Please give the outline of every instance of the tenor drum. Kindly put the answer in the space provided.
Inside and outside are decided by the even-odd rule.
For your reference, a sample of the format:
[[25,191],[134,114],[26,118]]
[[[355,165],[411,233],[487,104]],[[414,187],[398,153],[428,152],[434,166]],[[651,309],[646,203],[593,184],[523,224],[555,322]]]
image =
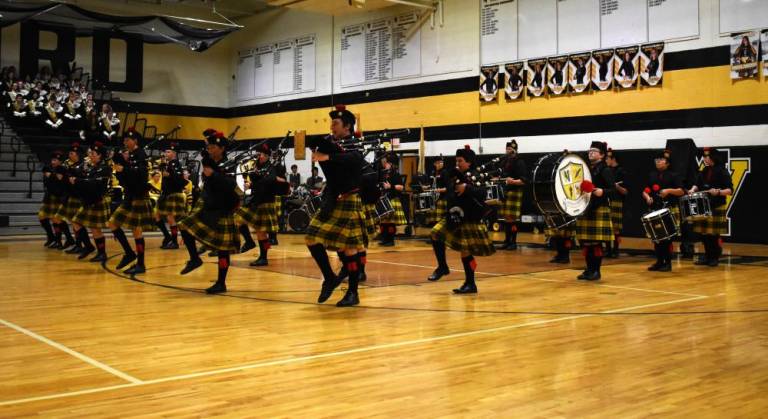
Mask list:
[[680,198],[680,207],[682,220],[692,220],[704,218],[712,216],[712,212],[710,203],[709,194],[705,192],[698,192],[687,195]]
[[503,186],[496,184],[485,187],[485,203],[488,205],[501,205],[504,199],[504,195]]
[[545,223],[549,228],[558,229],[565,227],[575,222],[576,218],[563,214],[559,213],[544,213],[544,219]]
[[383,195],[378,200],[375,205],[375,210],[376,216],[380,219],[394,212],[394,209],[388,197]]
[[533,195],[535,203],[545,217],[549,216],[556,224],[574,219],[586,211],[590,201],[590,194],[581,191],[581,183],[585,180],[592,182],[591,174],[587,162],[576,154],[551,153],[540,158],[533,169],[532,177]]
[[427,192],[414,195],[414,211],[417,213],[428,212],[436,209],[436,203],[439,197],[438,193],[430,192]]
[[662,208],[662,209],[651,212],[642,216],[641,220],[647,236],[655,243],[670,239],[678,234],[678,229],[676,221],[671,211],[667,208]]
[[311,217],[309,213],[303,208],[299,208],[292,211],[288,214],[288,225],[292,231],[299,232],[304,232],[310,224]]

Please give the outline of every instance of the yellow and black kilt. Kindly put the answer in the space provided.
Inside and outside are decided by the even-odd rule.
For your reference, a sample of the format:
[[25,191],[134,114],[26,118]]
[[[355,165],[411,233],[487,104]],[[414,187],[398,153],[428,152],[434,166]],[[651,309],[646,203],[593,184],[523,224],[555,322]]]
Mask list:
[[282,208],[282,199],[283,197],[279,195],[278,194],[275,198],[274,209],[275,207],[275,214],[278,218],[281,216]]
[[258,232],[262,232],[273,233],[278,231],[278,222],[275,210],[275,204],[272,202],[258,204],[254,209],[252,206],[240,206],[235,212],[236,222],[239,224],[246,223]]
[[237,253],[240,248],[240,243],[239,234],[235,222],[234,211],[206,210],[199,208],[183,219],[178,224],[178,228],[187,232],[208,248],[233,253]]
[[518,221],[521,216],[522,208],[523,188],[519,187],[506,192],[505,194],[505,198],[498,213],[499,218],[503,218],[506,220]]
[[77,197],[73,196],[69,196],[66,201],[61,204],[59,208],[55,215],[55,218],[63,220],[71,221],[75,214],[79,211],[82,206],[82,201]]
[[439,198],[436,203],[436,209],[428,212],[426,223],[430,224],[431,223],[436,223],[445,218],[447,210],[447,199],[443,198]]
[[389,199],[394,211],[388,215],[381,218],[380,223],[385,224],[406,225],[407,222],[402,204],[400,198],[390,197]]
[[727,233],[728,229],[728,222],[726,216],[727,206],[725,204],[712,209],[713,216],[702,219],[693,220],[693,231],[705,235],[723,235]]
[[616,198],[610,200],[610,204],[611,220],[613,225],[613,229],[615,234],[619,234],[623,228],[623,210],[624,200]]
[[488,234],[487,226],[481,222],[476,222],[464,221],[458,226],[454,228],[449,227],[447,218],[443,218],[431,229],[431,235],[439,240],[444,242],[451,249],[461,252],[468,252],[472,255],[477,256],[488,256],[495,253],[495,248]]
[[329,212],[321,210],[317,212],[311,221],[306,233],[307,242],[320,243],[330,250],[357,249],[367,246],[368,242],[366,231],[366,218],[361,200],[358,194],[350,194],[342,197],[335,202],[333,210]]
[[109,220],[110,223],[122,228],[135,229],[140,228],[144,231],[153,231],[156,227],[149,198],[140,199],[124,200],[116,209]]
[[365,217],[365,224],[366,230],[368,234],[375,234],[376,230],[377,230],[378,218],[376,215],[375,204],[363,204]]
[[102,228],[106,227],[110,217],[109,201],[105,199],[101,199],[97,203],[91,204],[86,204],[82,206],[72,219],[72,222],[87,228]]
[[590,208],[581,216],[576,220],[576,236],[580,243],[599,242],[610,242],[614,240],[614,234],[611,219],[610,209],[608,205],[601,205],[596,208]]
[[160,195],[155,210],[155,214],[161,217],[170,216],[178,217],[186,215],[187,211],[186,196],[182,191],[177,193],[173,193],[166,195]]
[[62,198],[56,195],[46,194],[43,199],[41,207],[38,212],[38,218],[42,219],[51,218],[55,217],[60,207],[64,202]]

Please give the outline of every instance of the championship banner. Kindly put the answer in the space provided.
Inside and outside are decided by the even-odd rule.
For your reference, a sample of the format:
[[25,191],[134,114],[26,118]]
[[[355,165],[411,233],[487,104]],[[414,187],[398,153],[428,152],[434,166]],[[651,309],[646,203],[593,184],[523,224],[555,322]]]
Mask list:
[[765,63],[768,63],[768,30],[761,33],[761,39],[762,54],[763,70],[763,76],[768,78],[768,65]]
[[568,59],[568,83],[572,92],[577,93],[583,92],[589,89],[590,83],[591,53],[571,54]]
[[528,93],[534,97],[539,97],[546,93],[547,86],[545,78],[547,74],[545,74],[547,63],[547,59],[538,59],[534,60],[528,60],[526,63],[526,85]]
[[479,91],[480,99],[486,102],[490,102],[496,100],[498,93],[498,85],[499,69],[498,65],[494,65],[490,66],[485,66],[481,67],[480,82],[480,86]]
[[662,84],[664,60],[664,43],[656,43],[652,44],[641,45],[640,54],[641,84],[649,86],[657,86]]
[[567,82],[567,72],[568,56],[559,56],[555,57],[551,57],[547,59],[547,84],[550,92],[554,95],[560,95],[567,92],[568,83]]
[[613,79],[613,75],[614,49],[608,49],[606,50],[592,51],[591,66],[591,80],[595,89],[602,91],[608,90],[612,87]]
[[615,79],[618,85],[622,88],[627,89],[635,87],[637,82],[639,65],[639,46],[633,46],[631,47],[617,48],[615,51],[615,59],[614,63],[615,75]]
[[524,67],[524,63],[522,62],[516,62],[505,64],[504,68],[506,73],[505,94],[507,100],[514,100],[522,98],[523,90],[525,84],[523,78],[525,74]]
[[750,32],[737,35],[732,37],[730,52],[731,52],[731,79],[743,79],[756,77],[758,73],[758,55],[760,38],[757,32]]

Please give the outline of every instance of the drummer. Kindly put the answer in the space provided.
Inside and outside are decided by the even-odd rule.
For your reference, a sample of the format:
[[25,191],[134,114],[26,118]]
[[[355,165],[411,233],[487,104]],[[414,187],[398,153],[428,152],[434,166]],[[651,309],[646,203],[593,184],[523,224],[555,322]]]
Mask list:
[[612,245],[609,241],[607,248],[607,256],[610,258],[618,258],[619,254],[620,236],[623,227],[624,207],[624,202],[628,192],[627,186],[625,181],[627,177],[624,168],[620,165],[616,155],[612,149],[608,148],[606,156],[606,163],[614,175],[615,185],[614,191],[610,197],[610,203],[611,215],[614,232],[614,239]]
[[518,158],[518,147],[517,143],[514,139],[506,143],[506,156],[502,163],[502,169],[501,180],[504,184],[505,195],[503,204],[499,212],[499,216],[504,218],[505,222],[505,240],[500,249],[505,250],[517,250],[517,234],[518,228],[517,223],[521,216],[523,193],[524,187],[528,182],[527,177],[527,169],[524,161]]
[[323,187],[323,177],[318,175],[318,168],[314,165],[311,170],[312,175],[307,179],[306,185],[307,189],[311,192],[313,196],[319,194]]
[[726,197],[732,195],[733,189],[732,179],[725,165],[725,158],[722,152],[709,148],[704,148],[702,153],[704,166],[697,176],[696,184],[687,192],[692,193],[700,191],[708,194],[712,211],[711,215],[703,219],[695,220],[693,226],[693,231],[700,234],[705,250],[704,255],[694,263],[698,265],[704,265],[712,267],[718,266],[720,256],[722,252],[721,241],[721,235],[727,233],[728,224],[726,219],[727,201]]
[[439,155],[433,162],[434,171],[431,177],[432,181],[432,192],[436,195],[435,209],[429,212],[427,219],[427,225],[433,225],[443,218],[447,209],[447,189],[446,187],[449,181],[448,171],[444,169],[444,159],[442,155]]
[[[650,172],[646,185],[642,193],[643,198],[651,211],[657,210],[665,207],[669,209],[674,218],[675,224],[679,228],[680,213],[677,199],[684,194],[681,177],[669,169],[671,153],[668,149],[657,154],[654,161],[656,169]],[[647,269],[650,271],[670,272],[672,268],[671,264],[672,252],[672,242],[671,238],[654,243],[654,251],[657,261]]]

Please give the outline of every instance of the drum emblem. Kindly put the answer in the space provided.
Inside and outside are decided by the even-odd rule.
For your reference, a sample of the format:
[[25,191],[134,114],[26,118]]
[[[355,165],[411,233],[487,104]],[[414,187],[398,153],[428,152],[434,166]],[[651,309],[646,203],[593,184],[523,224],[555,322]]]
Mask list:
[[565,195],[568,200],[576,200],[582,195],[581,184],[584,179],[584,175],[583,166],[575,162],[570,162],[559,170],[559,175],[561,187]]

